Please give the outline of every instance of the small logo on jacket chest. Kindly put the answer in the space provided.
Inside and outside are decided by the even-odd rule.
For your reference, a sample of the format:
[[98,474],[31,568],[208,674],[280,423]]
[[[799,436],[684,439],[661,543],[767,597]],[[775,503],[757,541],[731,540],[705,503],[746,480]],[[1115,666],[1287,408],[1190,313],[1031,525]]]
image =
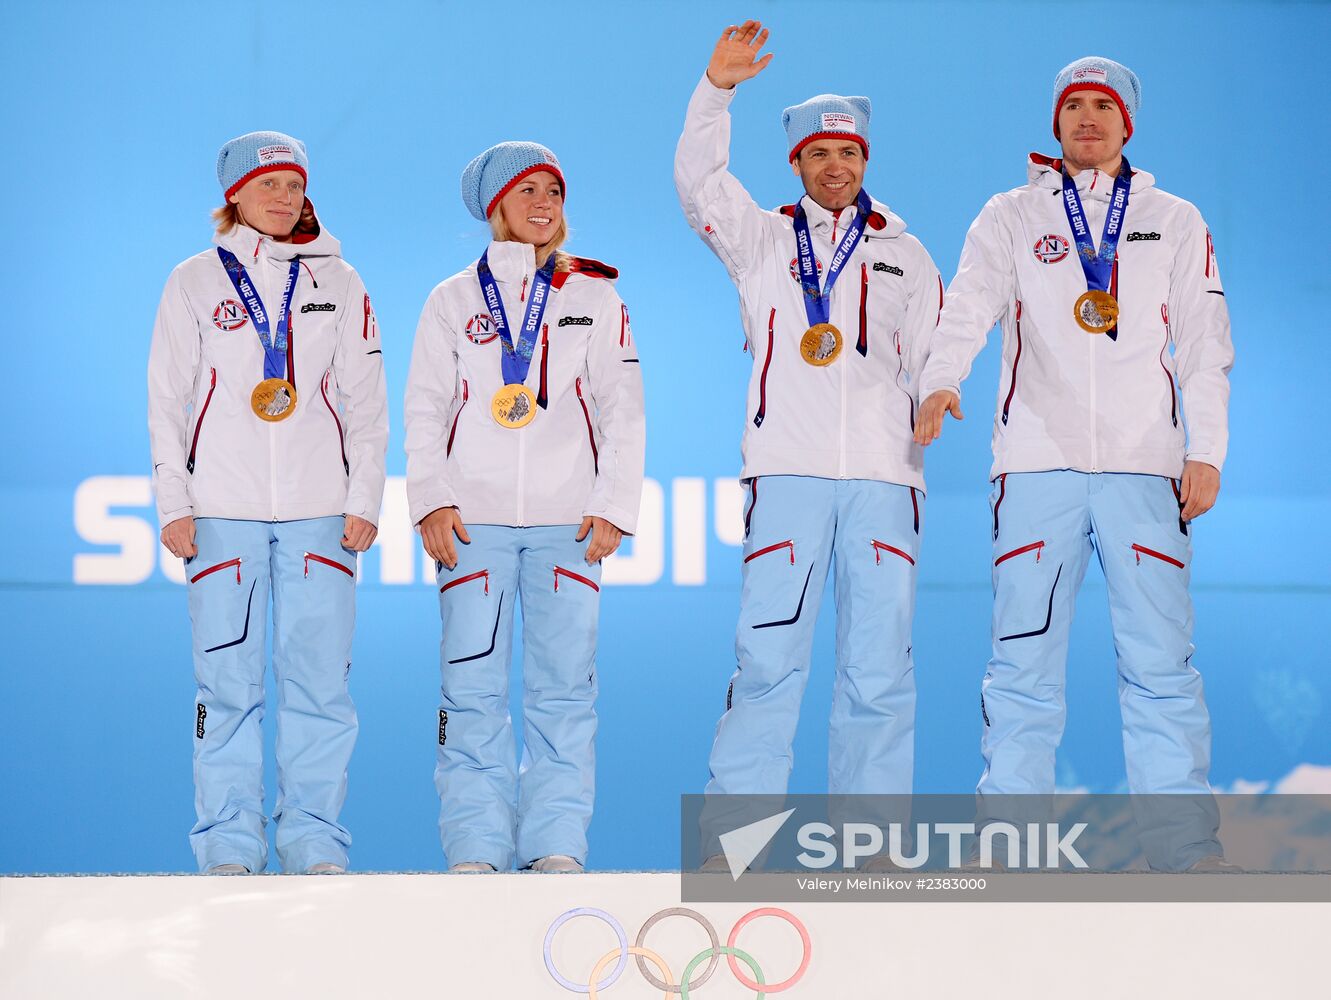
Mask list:
[[228,332],[243,328],[248,322],[248,314],[241,303],[232,299],[225,299],[216,306],[212,316],[212,322],[217,329]]
[[1145,233],[1141,232],[1131,232],[1126,237],[1126,242],[1141,241],[1159,241],[1161,238],[1161,234],[1154,232]]
[[904,276],[904,272],[901,268],[887,264],[883,262],[875,262],[872,269],[876,272],[883,272],[899,276]]
[[589,316],[563,316],[558,322],[558,327],[572,326],[593,326],[593,319]]
[[468,340],[478,345],[484,345],[496,340],[498,335],[494,330],[492,317],[488,314],[476,314],[467,321],[465,328],[465,334]]
[[316,312],[332,312],[336,310],[336,305],[332,303],[307,303],[301,307],[301,314]]
[[1069,241],[1060,234],[1046,234],[1038,239],[1033,246],[1034,255],[1039,262],[1046,264],[1055,264],[1066,258],[1070,251]]

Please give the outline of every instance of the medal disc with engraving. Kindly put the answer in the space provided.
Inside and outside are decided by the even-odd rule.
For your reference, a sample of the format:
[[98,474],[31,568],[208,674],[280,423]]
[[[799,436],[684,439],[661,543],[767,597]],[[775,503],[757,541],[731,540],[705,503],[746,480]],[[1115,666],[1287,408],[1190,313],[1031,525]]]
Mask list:
[[522,384],[508,384],[498,390],[492,399],[492,415],[496,422],[509,429],[518,429],[531,422],[536,413],[537,406],[535,396],[529,388]]
[[290,382],[280,378],[270,378],[262,381],[253,389],[251,397],[251,406],[256,416],[267,422],[277,422],[287,419],[294,411],[297,399],[295,389]]
[[1081,295],[1077,300],[1074,307],[1074,317],[1083,330],[1092,334],[1106,333],[1116,325],[1119,312],[1119,306],[1115,298],[1106,291],[1090,290]]
[[841,351],[843,342],[841,332],[831,323],[820,323],[809,328],[801,339],[800,354],[807,363],[820,367],[828,365],[835,361]]

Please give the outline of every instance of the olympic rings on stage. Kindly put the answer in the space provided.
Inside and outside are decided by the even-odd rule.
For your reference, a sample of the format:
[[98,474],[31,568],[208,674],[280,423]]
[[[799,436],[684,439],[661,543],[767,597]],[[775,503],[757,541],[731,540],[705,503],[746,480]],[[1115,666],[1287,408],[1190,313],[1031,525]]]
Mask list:
[[[654,988],[662,990],[666,1000],[690,1000],[691,994],[708,981],[718,965],[720,956],[725,955],[733,975],[747,989],[755,990],[758,998],[788,990],[799,982],[808,970],[812,955],[811,939],[804,924],[790,912],[776,907],[764,907],[751,911],[740,918],[729,933],[726,946],[722,947],[715,927],[700,913],[682,906],[661,909],[646,920],[639,931],[634,945],[630,946],[623,926],[607,911],[589,907],[579,907],[565,912],[554,920],[545,934],[543,952],[546,968],[554,980],[568,991],[586,994],[592,1000],[618,980],[626,966],[630,955],[636,956],[639,971]],[[787,922],[800,934],[803,954],[797,970],[784,981],[767,986],[762,970],[754,958],[735,945],[742,928],[762,916],[777,917]],[[603,955],[594,966],[586,983],[576,983],[563,976],[555,966],[552,955],[552,945],[555,934],[568,921],[579,916],[594,917],[609,925],[618,939],[620,947]],[[707,933],[712,945],[692,958],[685,967],[680,982],[676,984],[664,959],[644,945],[648,932],[660,921],[671,916],[680,916],[698,922]],[[739,961],[748,966],[753,975],[752,980],[739,969]],[[696,979],[692,978],[695,971],[705,960],[708,964]],[[613,961],[615,966],[604,979],[597,980]],[[649,961],[661,973],[660,979],[648,969]]]

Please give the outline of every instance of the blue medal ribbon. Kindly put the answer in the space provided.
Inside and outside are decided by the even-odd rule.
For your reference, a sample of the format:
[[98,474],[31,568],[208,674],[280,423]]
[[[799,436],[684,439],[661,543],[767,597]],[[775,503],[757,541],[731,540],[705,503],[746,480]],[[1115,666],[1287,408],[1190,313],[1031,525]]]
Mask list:
[[219,245],[216,252],[232,284],[243,303],[265,352],[264,379],[285,378],[287,367],[288,334],[291,304],[300,269],[299,260],[292,259],[277,319],[276,338],[272,332],[269,316],[259,295],[245,268],[234,254]]
[[488,248],[477,263],[477,275],[486,305],[503,346],[501,354],[501,369],[505,385],[524,383],[530,367],[541,321],[548,302],[556,260],[553,253],[544,266],[536,271],[523,323],[516,344],[512,338],[502,297],[488,261]]
[[872,199],[862,188],[856,201],[857,211],[854,221],[838,244],[827,270],[824,286],[820,289],[808,219],[801,200],[796,204],[794,218],[800,282],[804,292],[804,303],[810,327],[829,322],[831,308],[830,297],[833,287],[859,241],[872,210]]
[[1075,183],[1064,165],[1062,176],[1064,205],[1089,290],[1108,291],[1122,227],[1128,205],[1131,182],[1131,169],[1127,159],[1123,156],[1120,169],[1114,180],[1112,195],[1098,252],[1093,242]]

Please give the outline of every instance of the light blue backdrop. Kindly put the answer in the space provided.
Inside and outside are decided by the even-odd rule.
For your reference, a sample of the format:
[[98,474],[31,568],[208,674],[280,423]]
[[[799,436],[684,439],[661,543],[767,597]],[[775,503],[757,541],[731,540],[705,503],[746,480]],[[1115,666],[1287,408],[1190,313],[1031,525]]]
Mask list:
[[[592,833],[593,867],[667,867],[677,862],[678,794],[702,789],[708,747],[730,674],[739,577],[733,493],[747,367],[732,289],[721,267],[684,225],[671,182],[671,160],[686,101],[726,20],[765,15],[777,58],[736,100],[733,168],[764,205],[796,197],[778,119],[782,107],[825,90],[870,95],[875,108],[869,188],[903,215],[950,279],[968,223],[991,193],[1023,183],[1026,152],[1050,149],[1052,76],[1070,59],[1092,51],[1126,61],[1145,82],[1132,161],[1202,208],[1216,239],[1236,340],[1231,453],[1218,506],[1196,529],[1197,656],[1214,716],[1217,786],[1331,788],[1328,530],[1326,250],[1322,243],[1328,141],[1321,72],[1331,8],[1313,4],[773,3],[721,4],[200,4],[160,3],[4,5],[3,226],[0,261],[8,362],[0,373],[3,672],[0,676],[0,871],[188,870],[194,711],[185,595],[159,563],[147,483],[144,372],[154,308],[171,266],[208,245],[217,146],[242,131],[273,127],[304,138],[312,156],[310,195],[372,292],[382,327],[393,417],[389,475],[403,475],[401,399],[416,318],[429,288],[476,257],[486,237],[459,202],[457,176],[469,157],[499,139],[535,138],[555,148],[567,169],[574,250],[617,264],[641,349],[649,412],[649,510],[631,556],[609,571],[646,582],[606,587],[602,616],[598,810]],[[382,542],[364,559],[353,683],[362,723],[346,812],[358,868],[439,868],[433,784],[438,626],[435,591],[421,580],[405,519],[386,515]],[[965,791],[978,777],[978,686],[988,651],[987,466],[998,351],[995,336],[967,386],[967,418],[932,449],[915,650],[919,687],[917,787],[926,791]],[[1075,630],[1068,733],[1059,765],[1063,785],[1109,791],[1122,785],[1115,674],[1102,584],[1092,570]],[[824,788],[832,638],[825,612],[797,745],[793,791]]]

